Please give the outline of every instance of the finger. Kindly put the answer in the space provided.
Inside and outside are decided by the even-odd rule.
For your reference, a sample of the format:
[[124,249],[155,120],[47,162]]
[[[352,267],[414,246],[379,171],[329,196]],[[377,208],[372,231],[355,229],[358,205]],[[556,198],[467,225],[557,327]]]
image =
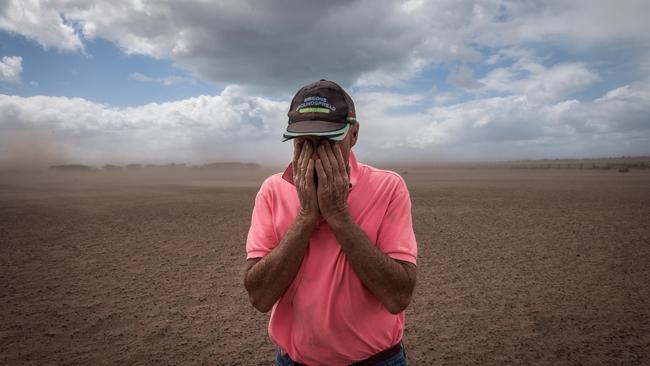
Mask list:
[[298,144],[298,150],[297,155],[298,153],[298,157],[296,160],[296,168],[299,169],[301,165],[302,159],[304,155],[305,142],[303,142]]
[[298,143],[294,146],[293,153],[293,161],[291,162],[291,166],[293,169],[293,178],[294,182],[299,181],[300,173],[300,163],[302,162],[302,158],[304,151],[303,150],[304,143]]
[[309,141],[305,141],[303,149],[303,154],[301,158],[302,158],[300,165],[300,170],[301,176],[305,176],[307,167],[308,164],[312,153],[311,148],[311,144]]
[[328,142],[325,149],[331,164],[334,175],[342,176],[343,175],[337,159],[333,151],[333,149],[332,145],[328,140]]
[[304,149],[305,145],[304,141],[302,144],[299,144],[298,149],[299,149],[298,158],[295,163],[293,167],[294,182],[300,182],[301,178],[301,166],[305,152]]
[[302,150],[302,145],[299,141],[295,140],[294,141],[293,157],[292,162],[292,167],[294,171],[295,172],[298,166],[298,160],[301,154]]
[[322,163],[324,170],[327,175],[327,176],[331,177],[333,176],[332,169],[332,165],[329,160],[329,156],[328,156],[324,146],[324,144],[321,144],[318,149],[318,154]]
[[349,172],[348,170],[349,168],[345,162],[339,144],[335,144],[334,147],[334,153],[336,157],[341,175],[344,175],[346,178],[349,177]]
[[309,158],[306,175],[306,181],[307,187],[312,188],[314,187],[314,163],[315,165],[314,159]]
[[327,181],[327,175],[325,171],[323,163],[321,159],[317,159],[315,163],[316,170],[319,182],[319,187],[321,184],[320,182],[326,183]]

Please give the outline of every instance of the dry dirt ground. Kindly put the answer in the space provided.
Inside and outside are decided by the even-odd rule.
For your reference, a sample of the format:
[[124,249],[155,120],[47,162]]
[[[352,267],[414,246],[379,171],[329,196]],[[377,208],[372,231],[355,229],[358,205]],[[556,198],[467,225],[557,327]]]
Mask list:
[[[225,179],[217,176],[115,178],[107,173],[91,173],[84,175],[50,173],[23,177],[7,174],[0,176],[0,365],[204,364],[209,365],[248,365],[271,364],[274,348],[266,336],[267,315],[256,312],[249,303],[240,277],[245,255],[244,244],[259,175]],[[650,365],[650,171],[633,171],[621,175],[615,171],[472,169],[421,169],[404,175],[411,191],[415,229],[419,245],[418,282],[413,301],[406,313],[405,342],[411,365],[475,364]]]

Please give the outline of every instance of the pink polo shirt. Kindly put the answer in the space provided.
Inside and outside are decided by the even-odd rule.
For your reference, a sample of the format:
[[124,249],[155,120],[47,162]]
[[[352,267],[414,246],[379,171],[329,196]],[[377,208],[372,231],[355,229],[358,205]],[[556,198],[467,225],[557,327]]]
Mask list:
[[[312,235],[300,268],[293,282],[273,307],[269,325],[269,335],[276,344],[288,353],[293,360],[310,365],[346,365],[366,358],[398,343],[402,339],[404,324],[404,312],[393,315],[384,306],[362,283],[350,264],[326,221],[322,219]],[[394,259],[416,263],[417,245],[412,226],[410,197],[403,179],[396,173],[378,169],[357,162],[354,153],[349,154],[351,188],[348,197],[349,211],[356,222],[379,249]],[[291,182],[291,174],[274,174],[264,181],[257,195],[246,246],[248,259],[263,257],[277,246],[297,215],[300,205],[296,189]]]

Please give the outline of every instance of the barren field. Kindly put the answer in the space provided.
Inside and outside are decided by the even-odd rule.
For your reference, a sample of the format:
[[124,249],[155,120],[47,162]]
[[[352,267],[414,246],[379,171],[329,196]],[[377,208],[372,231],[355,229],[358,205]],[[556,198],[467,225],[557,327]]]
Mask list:
[[[171,364],[242,365],[272,364],[274,349],[266,334],[268,315],[256,312],[249,303],[241,279],[245,242],[254,196],[264,173],[242,174],[225,178],[209,174],[137,176],[106,172],[79,174],[51,173],[20,176],[16,174],[0,174],[0,365],[128,365]],[[475,364],[598,365],[650,365],[650,171],[580,170],[538,170],[421,168],[404,175],[411,192],[415,230],[419,245],[418,282],[413,302],[406,312],[405,344],[411,365]]]

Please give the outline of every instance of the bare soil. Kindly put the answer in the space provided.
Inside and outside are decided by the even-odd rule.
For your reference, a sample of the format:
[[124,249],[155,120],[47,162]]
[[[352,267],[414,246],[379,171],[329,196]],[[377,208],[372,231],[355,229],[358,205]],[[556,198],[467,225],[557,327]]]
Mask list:
[[[274,349],[266,334],[268,315],[259,313],[251,307],[241,281],[241,267],[245,259],[245,242],[254,196],[264,174],[164,176],[140,176],[106,173],[0,175],[0,365],[175,364],[240,365],[272,364]],[[404,175],[411,192],[415,230],[419,245],[418,278],[414,299],[406,313],[405,343],[411,365],[455,364],[638,365],[650,364],[650,171],[583,170],[419,169]]]

